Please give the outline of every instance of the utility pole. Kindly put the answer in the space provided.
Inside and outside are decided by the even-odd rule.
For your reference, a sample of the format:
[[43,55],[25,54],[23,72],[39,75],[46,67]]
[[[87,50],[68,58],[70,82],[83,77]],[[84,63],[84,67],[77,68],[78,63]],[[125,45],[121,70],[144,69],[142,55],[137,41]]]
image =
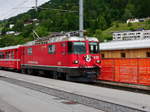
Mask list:
[[35,0],[35,10],[38,11],[38,0]]
[[79,27],[80,37],[84,37],[84,11],[83,6],[84,8],[83,4],[83,0],[79,0],[79,6],[80,4],[79,8],[80,12],[79,10]]

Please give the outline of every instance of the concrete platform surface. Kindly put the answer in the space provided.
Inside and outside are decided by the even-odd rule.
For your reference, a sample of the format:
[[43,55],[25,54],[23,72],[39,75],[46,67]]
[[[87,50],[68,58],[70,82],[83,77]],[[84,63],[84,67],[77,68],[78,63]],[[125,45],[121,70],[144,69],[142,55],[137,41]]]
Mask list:
[[0,76],[3,76],[12,78],[24,81],[27,81],[31,83],[37,84],[48,87],[56,89],[61,90],[72,93],[89,97],[96,99],[97,99],[114,103],[124,105],[129,107],[133,107],[139,109],[149,110],[150,112],[150,96],[148,95],[143,94],[139,93],[135,93],[126,91],[113,89],[101,87],[99,87],[83,84],[76,83],[63,81],[50,79],[46,78],[37,77],[33,76],[25,75],[17,73],[2,71],[0,71]]
[[34,91],[30,89],[25,88],[15,85],[2,81],[0,81],[0,112],[102,112],[102,111],[92,108],[80,104],[74,103],[70,103],[71,101],[64,100],[56,97],[45,94],[40,92]]

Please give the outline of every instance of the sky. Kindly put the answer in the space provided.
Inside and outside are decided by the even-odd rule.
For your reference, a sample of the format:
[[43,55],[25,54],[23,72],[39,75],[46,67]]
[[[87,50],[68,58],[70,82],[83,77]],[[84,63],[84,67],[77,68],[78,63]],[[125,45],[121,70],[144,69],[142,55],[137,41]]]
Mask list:
[[[0,20],[7,19],[13,16],[15,16],[21,13],[28,11],[31,7],[35,6],[35,0],[0,0]],[[38,5],[40,5],[50,0],[38,0]]]

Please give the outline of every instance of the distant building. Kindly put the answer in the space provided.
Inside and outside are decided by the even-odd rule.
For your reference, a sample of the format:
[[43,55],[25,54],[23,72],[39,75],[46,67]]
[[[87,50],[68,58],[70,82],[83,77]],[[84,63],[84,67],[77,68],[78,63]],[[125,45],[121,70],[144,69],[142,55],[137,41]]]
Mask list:
[[149,20],[150,20],[150,17],[146,17],[148,18],[144,18],[136,19],[138,18],[129,19],[125,22],[128,24],[128,23],[132,23],[143,22]]
[[39,22],[39,20],[35,18],[36,19],[32,19],[33,22]]
[[24,25],[25,26],[31,25],[33,22],[31,21],[27,21],[29,22],[25,22]]
[[16,36],[20,35],[20,32],[15,32],[14,36],[15,35]]
[[127,21],[127,25],[129,23],[133,23],[140,22],[139,19],[133,18],[135,19],[128,19]]
[[9,27],[11,30],[14,26],[14,24],[10,24]]
[[35,23],[36,26],[39,25],[39,20],[35,18],[36,19],[32,19],[30,20],[25,22],[24,25],[25,26],[31,25],[31,24]]
[[114,32],[113,35],[113,39],[114,41],[127,40],[137,40],[150,39],[150,30],[138,29],[140,30],[132,31],[126,31]]
[[11,31],[7,31],[6,34],[7,35],[15,35],[16,36],[20,34],[20,32]]
[[15,31],[7,31],[6,34],[8,35],[15,34]]

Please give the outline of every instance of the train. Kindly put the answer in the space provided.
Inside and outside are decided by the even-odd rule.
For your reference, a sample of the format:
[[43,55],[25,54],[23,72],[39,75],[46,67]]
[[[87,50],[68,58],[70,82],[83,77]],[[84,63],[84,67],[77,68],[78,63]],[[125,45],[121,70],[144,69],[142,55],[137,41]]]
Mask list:
[[29,42],[23,45],[12,46],[3,48],[0,48],[0,68],[3,69],[11,69],[19,71],[23,73],[36,75],[37,74],[46,74],[55,79],[61,79],[75,81],[90,82],[94,82],[97,78],[100,72],[101,62],[101,58],[99,54],[99,40],[93,37],[88,37],[82,38],[78,36],[67,34],[64,35],[60,35],[50,36],[43,39],[39,39],[34,41]]
[[[3,48],[0,48],[0,69],[9,69],[14,70],[20,72],[24,74],[37,75],[46,75],[49,77],[56,79],[60,79],[72,81],[89,82],[95,82],[112,85],[118,86],[122,86],[150,90],[150,83],[149,74],[150,74],[149,70],[150,62],[149,58],[134,58],[136,59],[130,58],[103,58],[100,48],[98,39],[94,37],[86,37],[82,38],[76,35],[64,34],[66,35],[55,35],[29,42],[23,45],[12,46]],[[109,52],[115,52],[114,50]]]

